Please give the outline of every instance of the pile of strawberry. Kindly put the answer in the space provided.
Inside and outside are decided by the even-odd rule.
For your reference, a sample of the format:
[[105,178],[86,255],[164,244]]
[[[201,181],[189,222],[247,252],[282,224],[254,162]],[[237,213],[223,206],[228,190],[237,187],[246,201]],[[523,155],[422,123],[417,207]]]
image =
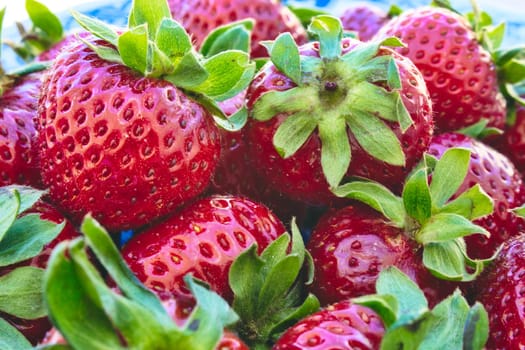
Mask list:
[[489,15],[476,8],[464,17],[444,2],[405,11],[394,7],[387,13],[367,5],[349,8],[340,18],[317,10],[287,7],[275,0],[133,0],[127,28],[118,28],[73,11],[82,31],[65,35],[58,19],[37,0],[25,0],[34,27],[23,32],[22,43],[8,43],[29,64],[13,72],[0,72],[0,349],[203,349],[516,349],[525,347],[525,188],[523,183],[525,135],[525,55],[522,48],[503,50],[504,25],[494,25]]

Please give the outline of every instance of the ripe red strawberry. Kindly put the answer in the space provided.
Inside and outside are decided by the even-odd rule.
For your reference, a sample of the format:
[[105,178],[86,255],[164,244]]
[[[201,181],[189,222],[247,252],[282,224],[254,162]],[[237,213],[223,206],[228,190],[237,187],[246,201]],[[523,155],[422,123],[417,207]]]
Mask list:
[[189,273],[209,283],[212,289],[227,300],[231,300],[232,292],[228,283],[228,272],[233,260],[253,244],[257,243],[259,252],[286,230],[284,225],[265,207],[246,198],[225,195],[204,198],[183,209],[167,220],[158,224],[135,236],[126,244],[122,251],[122,255],[136,276],[148,287],[160,293],[187,294],[188,292],[182,278]]
[[379,316],[369,308],[355,304],[350,301],[343,301],[338,303],[331,305],[320,311],[309,316],[287,330],[274,346],[273,350],[304,350],[308,349],[312,350],[331,349],[352,349],[369,350],[378,349],[384,333],[384,328],[383,323]]
[[458,190],[459,194],[477,184],[492,198],[494,205],[494,212],[487,216],[477,219],[476,223],[488,230],[491,234],[490,238],[478,235],[465,238],[470,256],[477,258],[487,258],[493,255],[500,245],[511,237],[522,231],[525,226],[524,220],[513,213],[510,209],[518,207],[525,203],[525,190],[521,176],[511,161],[501,153],[477,140],[464,135],[451,133],[434,136],[428,152],[439,159],[445,151],[453,147],[459,147],[470,150],[471,154],[469,169],[462,184]]
[[499,90],[496,66],[487,50],[478,42],[476,34],[469,23],[464,17],[444,8],[422,7],[404,12],[384,25],[374,38],[379,39],[391,36],[399,37],[407,46],[396,50],[411,59],[422,72],[433,102],[436,133],[454,131],[479,122],[482,118],[488,120],[488,127],[503,128],[506,114],[506,102]]
[[[232,96],[245,88],[254,69],[246,54],[239,51],[226,51],[221,55],[209,55],[205,58],[193,51],[188,37],[179,24],[170,19],[167,4],[160,1],[155,3],[154,15],[144,10],[148,5],[141,1],[134,3],[133,11],[138,14],[137,20],[129,22],[132,29],[119,32],[76,14],[82,25],[101,36],[105,41],[95,41],[88,39],[77,45],[69,46],[57,57],[44,82],[44,91],[39,110],[41,127],[39,139],[44,183],[48,186],[51,199],[78,221],[89,211],[111,231],[138,227],[169,213],[202,192],[208,184],[219,157],[220,145],[217,126],[212,122],[212,115],[204,106],[213,111],[213,115],[224,116],[215,102]],[[148,44],[137,51],[134,27],[147,25],[146,20],[150,21],[148,28],[154,34],[140,36],[159,50],[154,56],[149,54]],[[160,41],[171,35],[182,44],[175,48]],[[160,42],[153,42],[158,32]],[[222,69],[228,70],[230,74],[224,76]],[[177,27],[182,30],[170,30]]]
[[490,350],[503,349],[519,349],[525,342],[525,335],[523,331],[523,326],[525,319],[523,312],[523,306],[525,302],[523,290],[523,277],[525,269],[525,235],[521,234],[509,239],[504,245],[497,258],[476,283],[476,298],[487,307],[490,323],[490,334],[486,349]]
[[37,147],[35,143],[36,133],[35,121],[37,117],[37,108],[41,85],[41,73],[35,73],[11,80],[7,89],[1,94],[2,87],[0,85],[0,186],[15,184],[23,184],[41,187],[41,178],[39,168]]
[[359,39],[363,41],[369,41],[376,33],[389,19],[389,14],[373,4],[359,4],[346,8],[340,17],[344,30],[353,31],[357,32]]
[[496,148],[508,157],[522,174],[525,172],[525,107],[517,103],[515,113],[515,118],[506,125],[503,136],[495,138],[496,143],[490,143]]
[[[312,43],[279,55],[291,42],[290,36],[282,35],[271,48],[273,62],[263,67],[252,82],[247,95],[249,112],[254,119],[249,121],[246,132],[254,167],[267,179],[268,185],[292,198],[315,204],[327,203],[335,199],[330,190],[336,187],[344,176],[361,176],[379,181],[398,190],[405,176],[421,157],[428,145],[433,131],[431,103],[422,77],[417,69],[410,61],[386,47],[380,47],[378,43],[364,43],[348,38],[340,40],[341,28],[338,20],[328,16],[318,16],[310,27],[311,31],[323,38],[320,42]],[[388,70],[397,78],[388,77]]]
[[[457,284],[446,281],[472,281],[481,271],[485,262],[471,259],[467,253],[463,237],[474,233],[489,234],[484,228],[471,222],[492,212],[493,206],[489,197],[477,186],[452,198],[459,188],[468,169],[470,153],[460,148],[448,150],[434,166],[424,163],[405,181],[402,197],[396,196],[384,186],[368,181],[352,181],[334,190],[337,195],[361,201],[375,210],[369,209],[359,203],[329,214],[315,227],[307,247],[314,259],[316,270],[312,290],[324,304],[370,293],[381,270],[389,266],[396,266],[413,279],[425,293],[430,304],[434,305],[452,292]],[[432,183],[428,183],[428,176],[432,176]]]
[[298,18],[285,6],[277,0],[174,0],[169,0],[170,8],[174,18],[182,23],[182,24],[191,35],[197,47],[201,45],[210,31],[222,25],[243,19],[252,18],[256,21],[252,34],[251,57],[262,57],[267,56],[266,51],[259,43],[262,41],[275,39],[281,32],[289,32],[299,44],[307,42],[307,35]]

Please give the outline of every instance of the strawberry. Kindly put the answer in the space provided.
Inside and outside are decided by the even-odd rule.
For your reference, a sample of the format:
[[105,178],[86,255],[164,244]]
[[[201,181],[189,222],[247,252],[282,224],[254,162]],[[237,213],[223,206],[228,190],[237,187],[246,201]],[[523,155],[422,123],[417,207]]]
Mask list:
[[372,4],[357,4],[350,7],[346,8],[340,17],[343,27],[345,30],[357,32],[359,39],[363,41],[369,41],[382,26],[391,18],[399,13],[386,12],[382,9]]
[[[43,309],[41,298],[41,286],[42,274],[53,248],[61,242],[71,240],[79,235],[72,226],[55,208],[39,200],[44,192],[25,187],[9,187],[0,187],[0,202],[3,207],[8,205],[14,208],[20,207],[15,220],[5,233],[0,234],[0,278],[1,282],[0,292],[6,299],[6,303],[0,306],[0,316],[14,326],[34,345],[41,340],[51,325]],[[2,222],[7,222],[11,220],[9,210],[5,209],[2,215]],[[33,308],[28,311],[27,304]]]
[[251,57],[265,57],[266,53],[264,47],[260,45],[260,41],[275,39],[281,32],[289,32],[298,43],[306,43],[307,35],[298,18],[285,6],[277,0],[192,0],[169,0],[169,5],[174,18],[180,22],[192,36],[196,46],[200,47],[211,30],[227,23],[249,18],[253,18],[255,22],[252,34]]
[[486,306],[489,316],[491,330],[486,350],[507,349],[519,349],[525,342],[525,336],[523,329],[524,318],[522,305],[525,301],[523,292],[523,276],[525,265],[525,236],[522,234],[509,238],[504,245],[497,258],[476,283],[476,298]]
[[245,198],[225,195],[208,197],[195,202],[164,221],[133,237],[122,249],[122,255],[136,276],[148,287],[160,293],[188,294],[182,278],[189,273],[209,283],[214,291],[228,300],[232,300],[232,292],[228,284],[228,272],[232,263],[239,254],[248,249],[252,244],[257,243],[260,252],[281,234],[286,231],[284,225],[264,206]]
[[520,173],[525,173],[525,106],[519,104],[516,106],[514,118],[508,120],[504,133],[501,137],[497,137],[494,143],[490,143],[509,158]]
[[[336,197],[329,191],[338,185],[344,176],[361,176],[381,181],[390,187],[400,187],[400,183],[426,150],[433,131],[431,104],[422,76],[409,60],[376,42],[364,43],[348,38],[342,39],[342,27],[338,18],[322,15],[315,17],[309,29],[320,41],[297,48],[288,34],[282,34],[273,44],[268,44],[272,62],[264,66],[255,77],[247,93],[247,105],[252,118],[248,123],[246,133],[253,165],[270,186],[292,198],[314,204],[327,204]],[[397,40],[384,41],[384,44],[399,45]]]
[[397,48],[398,52],[411,59],[422,72],[433,102],[436,133],[458,130],[477,123],[484,119],[488,122],[488,127],[503,128],[506,114],[506,102],[499,89],[496,66],[489,51],[485,49],[478,40],[478,36],[467,19],[456,13],[444,8],[421,7],[404,12],[384,25],[373,38],[379,40],[386,37],[396,36],[406,43],[407,47]]
[[332,305],[304,319],[286,331],[272,349],[274,350],[327,349],[378,349],[379,345],[384,333],[384,328],[383,323],[379,316],[369,308],[355,304],[350,301],[342,301]]
[[[219,157],[220,145],[217,126],[212,122],[212,115],[226,119],[216,102],[232,97],[246,88],[255,68],[245,53],[238,50],[200,54],[192,49],[190,39],[178,23],[172,20],[166,3],[162,1],[134,1],[129,30],[116,31],[103,23],[77,13],[74,15],[82,25],[104,40],[82,39],[80,44],[69,46],[63,50],[49,70],[45,81],[39,110],[41,131],[39,139],[43,181],[49,188],[49,197],[78,222],[89,211],[111,231],[139,227],[171,212],[203,192],[210,180]],[[174,41],[180,42],[180,46],[167,45]],[[221,126],[232,124],[223,120]],[[155,53],[149,54],[152,46]],[[143,32],[147,26],[149,33]]]
[[[363,208],[358,204],[340,210],[321,220],[315,228],[307,246],[313,258],[316,271],[311,289],[324,304],[362,295],[371,292],[379,272],[389,266],[396,266],[416,281],[425,292],[430,303],[434,305],[453,290],[458,281],[471,281],[480,273],[486,261],[471,259],[467,253],[463,236],[478,233],[488,236],[488,230],[470,221],[491,213],[493,209],[491,200],[478,184],[458,197],[450,200],[460,186],[468,169],[469,151],[461,149],[450,149],[435,165],[424,163],[408,178],[404,186],[402,197],[398,197],[382,185],[373,182],[355,180],[341,186],[334,191],[337,195],[361,201],[374,209]],[[428,183],[428,176],[432,176],[432,183]],[[438,279],[448,280],[453,282],[442,281]]]
[[525,204],[525,190],[521,176],[511,161],[501,153],[479,141],[465,135],[453,133],[446,133],[434,137],[428,151],[430,155],[439,158],[450,148],[459,147],[469,150],[471,155],[468,171],[463,182],[456,193],[462,193],[477,184],[493,199],[494,213],[475,220],[475,223],[483,227],[491,233],[490,238],[478,235],[466,237],[467,248],[470,256],[477,258],[487,258],[493,255],[501,244],[511,237],[522,231],[525,226],[525,221],[509,210]]

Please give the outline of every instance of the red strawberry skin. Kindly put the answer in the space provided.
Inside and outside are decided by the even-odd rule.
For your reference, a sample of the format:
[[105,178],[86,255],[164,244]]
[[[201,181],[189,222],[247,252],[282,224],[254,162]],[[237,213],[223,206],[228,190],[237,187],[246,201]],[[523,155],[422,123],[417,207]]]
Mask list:
[[41,73],[33,73],[16,80],[11,88],[7,89],[0,98],[0,186],[15,184],[31,185],[37,187],[42,187],[38,163],[38,154],[35,140],[37,132],[35,124],[37,116],[37,109],[41,86]]
[[349,301],[343,301],[338,303],[331,305],[320,311],[309,316],[287,330],[274,346],[272,350],[311,350],[340,349],[371,350],[378,349],[384,333],[384,327],[382,322],[378,315],[370,309],[363,306],[357,305]]
[[122,255],[139,280],[157,293],[188,294],[183,278],[188,272],[210,284],[211,289],[230,301],[233,295],[228,282],[228,272],[232,263],[239,255],[256,242],[260,253],[276,238],[285,231],[284,225],[264,206],[245,198],[225,195],[208,197],[195,202],[165,221],[132,238],[122,250]]
[[421,251],[415,243],[411,242],[406,233],[401,229],[396,227],[378,212],[362,204],[358,203],[338,210],[329,212],[323,216],[314,229],[307,245],[307,249],[313,257],[315,272],[311,290],[324,305],[351,298],[375,293],[375,283],[381,270],[389,266],[396,266],[415,281],[424,292],[428,299],[430,304],[435,304],[451,293],[454,289],[454,285],[435,279],[422,265]]
[[472,29],[465,18],[446,9],[434,7],[424,7],[404,12],[384,25],[374,37],[376,39],[395,36],[401,39],[407,46],[396,50],[411,59],[422,72],[433,102],[435,115],[436,133],[454,131],[475,123],[484,118],[489,121],[488,126],[503,128],[506,114],[506,102],[499,90],[496,70],[488,52],[480,46]]
[[[49,204],[42,202],[37,202],[27,213],[38,213],[41,219],[57,223],[62,223],[65,219],[66,223],[63,229],[53,241],[43,247],[42,252],[33,258],[16,264],[11,266],[4,267],[0,267],[0,276],[5,275],[17,267],[26,266],[31,266],[45,269],[53,248],[61,242],[73,239],[80,236],[71,223],[69,223],[59,211]],[[0,317],[4,318],[14,326],[33,344],[37,344],[51,327],[51,324],[47,317],[31,320],[22,319],[9,315],[0,313]]]
[[492,145],[512,160],[517,169],[522,173],[525,171],[525,107],[521,105],[517,104],[515,114],[516,112],[516,118],[512,125],[507,125],[504,134],[500,137],[496,138],[497,144]]
[[513,349],[521,349],[525,343],[525,334],[524,330],[525,316],[523,312],[523,306],[525,302],[524,284],[525,268],[525,236],[523,233],[511,238],[506,242],[497,258],[477,281],[477,300],[484,304],[489,316],[490,332],[486,350]]
[[376,33],[389,19],[388,14],[380,8],[371,4],[357,4],[346,9],[340,17],[344,29],[350,31],[356,31],[359,39],[363,41],[369,41]]
[[524,220],[513,213],[509,210],[525,203],[525,190],[521,176],[511,161],[505,156],[489,146],[467,136],[453,133],[434,136],[428,152],[439,159],[447,149],[454,147],[461,147],[471,151],[471,157],[468,171],[464,181],[458,190],[458,195],[478,183],[493,200],[495,210],[491,215],[475,220],[475,223],[487,229],[491,234],[490,239],[480,235],[473,235],[465,238],[469,256],[476,258],[489,258],[501,244],[514,235],[518,234],[525,226]]
[[251,38],[252,42],[251,53],[252,57],[268,57],[267,50],[258,42],[266,40],[274,40],[281,32],[289,32],[299,44],[307,42],[307,35],[298,18],[286,7],[277,0],[168,0],[170,9],[174,18],[181,23],[192,36],[196,46],[200,46],[208,33],[217,27],[236,21],[252,17],[256,21]]
[[[277,152],[273,144],[273,137],[277,129],[287,116],[282,113],[263,123],[250,118],[246,132],[246,136],[254,166],[270,186],[294,199],[307,202],[315,205],[333,202],[335,197],[330,191],[321,167],[320,139],[316,130],[293,156],[283,159]],[[393,189],[399,190],[408,172],[419,160],[428,147],[433,133],[432,106],[423,80],[417,68],[407,59],[387,48],[380,49],[380,55],[392,55],[397,62],[403,87],[401,91],[402,100],[415,123],[404,134],[396,123],[388,123],[400,140],[406,159],[406,167],[398,167],[387,164],[374,158],[364,151],[352,134],[348,132],[352,153],[352,160],[347,172],[347,176],[360,176],[380,182]],[[296,86],[292,81],[276,69],[275,65],[267,64],[255,77],[247,93],[247,108],[251,109],[261,95],[270,91],[286,91]],[[318,43],[311,43],[300,47],[301,56],[319,56]],[[342,42],[343,54],[351,50],[360,42],[346,37]]]
[[41,126],[39,139],[43,178],[49,189],[50,197],[78,221],[89,212],[110,231],[138,227],[169,213],[202,192],[208,184],[220,154],[220,145],[217,127],[213,123],[209,113],[202,107],[185,96],[182,91],[165,81],[141,77],[129,68],[103,60],[83,44],[70,46],[58,56],[44,83],[44,91],[39,110]]

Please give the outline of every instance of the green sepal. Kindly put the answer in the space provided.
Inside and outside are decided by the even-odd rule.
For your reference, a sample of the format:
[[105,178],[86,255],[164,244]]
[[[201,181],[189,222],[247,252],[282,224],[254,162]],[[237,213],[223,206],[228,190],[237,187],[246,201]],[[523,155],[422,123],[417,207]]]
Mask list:
[[[344,118],[331,120],[327,119],[321,121],[318,126],[318,131],[321,142],[321,165],[326,179],[331,189],[336,188],[340,183],[347,171],[351,161],[351,150],[346,128],[346,124]],[[364,149],[366,146],[362,145]]]
[[44,306],[43,299],[43,280],[44,270],[39,268],[27,266],[17,268],[6,274],[0,277],[0,311],[24,319],[36,319],[46,316],[47,312]]
[[38,255],[42,250],[44,246],[48,244],[56,238],[65,226],[65,221],[59,224],[50,221],[42,220],[38,214],[28,214],[17,219],[10,228],[0,243],[0,266],[7,266],[29,259]]
[[52,64],[52,62],[50,61],[45,61],[37,62],[35,61],[13,69],[13,70],[8,71],[6,75],[11,76],[24,76],[31,73],[38,72],[48,69]]
[[[313,106],[317,104],[319,101],[315,98],[316,94],[315,89],[310,87],[296,87],[291,89],[283,91],[272,91],[264,93],[256,102],[251,111],[251,117],[259,121],[268,121],[279,113],[308,112],[313,112]],[[316,118],[317,116],[311,114],[312,118]]]
[[301,61],[298,47],[290,33],[286,32],[281,34],[271,43],[265,42],[260,43],[267,48],[272,62],[278,70],[285,74],[289,78],[297,85],[301,85],[301,80],[302,76],[301,69]]
[[421,224],[425,224],[432,214],[432,201],[430,193],[429,186],[427,181],[428,177],[425,169],[420,169],[410,176],[405,184],[402,195],[404,206],[407,214],[418,221]]
[[508,95],[515,101],[519,104],[525,106],[525,98],[522,97],[516,86],[509,83],[508,83],[504,85],[504,92]]
[[26,10],[34,26],[39,29],[46,34],[46,36],[50,39],[53,44],[61,40],[63,36],[63,28],[59,18],[44,5],[36,0],[26,0],[25,5]]
[[502,77],[502,81],[505,81],[506,84],[516,84],[522,82],[525,77],[525,60],[521,58],[520,60],[516,58],[505,64],[500,70]]
[[455,199],[445,204],[439,211],[439,213],[454,213],[462,216],[470,220],[474,220],[490,214],[493,212],[494,203],[491,198],[478,183],[462,193]]
[[96,45],[83,38],[82,38],[77,35],[77,39],[81,41],[98,55],[98,56],[107,61],[122,64],[124,64],[120,55],[117,50],[112,47],[109,47]]
[[[236,325],[236,329],[243,339],[252,347],[267,346],[278,338],[281,333],[299,320],[319,309],[319,302],[314,295],[304,295],[303,289],[306,280],[310,280],[313,268],[310,256],[305,250],[301,235],[294,221],[292,221],[292,242],[288,233],[284,233],[273,242],[258,256],[257,251],[257,246],[253,245],[236,259],[229,270],[229,282],[234,293],[233,308],[240,317],[240,322]],[[305,262],[309,264],[305,267],[309,270],[306,274],[303,267]],[[252,277],[246,279],[247,275]]]
[[205,82],[208,78],[209,74],[204,67],[201,61],[197,58],[193,52],[189,51],[183,55],[175,68],[170,74],[163,77],[163,79],[170,82],[174,85],[191,91],[195,87]]
[[382,295],[376,294],[371,295],[367,295],[351,299],[353,303],[368,307],[375,311],[380,317],[384,324],[386,328],[390,327],[396,322],[398,315],[398,302],[396,298],[392,295],[388,294]]
[[31,344],[24,335],[9,323],[2,318],[0,318],[0,349],[5,350],[32,350],[33,348]]
[[481,140],[488,136],[495,135],[500,135],[504,132],[500,129],[492,127],[487,127],[489,120],[485,118],[481,118],[478,122],[456,131],[458,133],[468,136],[472,138]]
[[309,114],[301,112],[287,117],[278,128],[273,138],[273,143],[277,151],[282,158],[287,158],[293,155],[307,140],[317,127],[317,121]]
[[106,41],[116,47],[118,46],[118,35],[114,28],[100,20],[84,15],[78,12],[73,10],[71,13],[74,19],[79,23],[81,27],[90,32],[97,37],[101,39]]
[[426,222],[425,222],[417,232],[415,236],[416,241],[424,245],[431,243],[447,242],[459,238],[474,234],[481,234],[487,237],[490,237],[490,233],[482,227],[473,223],[468,219],[460,215],[452,213],[436,213]]
[[[462,281],[466,282],[474,280],[482,271],[486,263],[484,260],[474,260],[468,259],[465,242],[462,238],[456,240],[437,243],[430,243],[425,246],[423,253],[423,264],[433,275],[441,279],[455,281]],[[471,273],[466,269],[467,264],[475,270]]]
[[175,66],[179,63],[183,56],[189,52],[192,48],[191,41],[184,28],[177,22],[170,18],[165,18],[161,22],[157,32],[155,44],[159,50],[165,54]]
[[0,190],[0,242],[2,241],[15,221],[18,215],[21,203],[20,202],[20,196],[19,192],[15,191],[6,191]]
[[246,124],[248,119],[248,113],[247,108],[244,106],[237,111],[233,114],[228,117],[223,117],[215,115],[213,116],[216,124],[223,129],[227,131],[234,132],[241,130]]
[[200,52],[204,57],[208,57],[217,54],[226,50],[237,50],[249,53],[251,44],[251,32],[253,29],[255,22],[253,19],[249,18],[238,21],[229,23],[214,29],[213,31],[208,34],[201,45]]
[[294,5],[287,5],[287,6],[293,14],[294,13],[304,27],[307,27],[311,22],[314,17],[320,15],[329,15],[329,13],[316,8],[299,7]]
[[147,24],[143,24],[133,28],[119,36],[118,41],[118,46],[120,57],[125,65],[139,72],[143,75],[147,75],[152,69],[152,62],[150,62],[150,58],[148,44],[148,34],[149,32]]
[[525,204],[521,206],[516,208],[513,208],[512,211],[513,212],[517,215],[521,217],[525,218]]
[[[0,39],[2,39],[2,31],[4,18],[5,16],[6,8],[5,6],[1,8],[0,9]],[[0,45],[0,57],[1,59],[2,47],[3,45]],[[4,73],[3,72],[3,71],[0,66],[0,72]],[[0,92],[0,96],[1,98],[2,93],[1,89]]]
[[74,350],[73,348],[68,345],[58,344],[53,344],[51,345],[38,345],[32,350]]
[[387,17],[391,19],[400,15],[403,13],[403,9],[398,6],[394,4],[390,6],[389,9],[387,13]]
[[484,47],[491,53],[495,51],[500,48],[503,42],[505,34],[506,26],[504,22],[502,22],[495,26],[491,26],[487,28],[482,33],[482,37],[481,41]]
[[479,350],[483,349],[488,339],[489,333],[489,319],[487,311],[481,303],[477,302],[470,308],[467,316],[464,329],[463,344],[463,350]]
[[394,59],[390,59],[388,62],[387,75],[387,83],[390,88],[395,89],[400,89],[402,88],[400,75],[399,72],[397,65]]
[[407,216],[402,199],[398,197],[387,188],[379,183],[368,181],[353,181],[342,185],[332,191],[336,196],[341,197],[358,200],[368,205],[381,213],[393,222],[393,224],[400,228],[404,227]]
[[132,6],[128,20],[128,27],[132,28],[144,25],[148,27],[147,31],[150,40],[155,41],[158,29],[165,18],[171,18],[171,13],[167,1],[136,0],[133,0]]
[[308,31],[316,38],[318,39],[320,46],[320,56],[324,59],[335,59],[341,55],[341,42],[343,34],[343,28],[340,19],[329,15],[319,15],[312,18],[312,20],[308,27]]
[[408,319],[397,327],[390,329],[386,332],[381,341],[380,350],[403,349],[421,349],[420,345],[424,340],[433,325],[434,318],[431,312],[427,311],[417,319]]
[[453,194],[455,194],[463,182],[468,171],[470,160],[470,151],[466,149],[456,148],[449,148],[436,163],[432,176],[432,180],[430,184],[430,191],[434,207],[440,208],[450,199]]

